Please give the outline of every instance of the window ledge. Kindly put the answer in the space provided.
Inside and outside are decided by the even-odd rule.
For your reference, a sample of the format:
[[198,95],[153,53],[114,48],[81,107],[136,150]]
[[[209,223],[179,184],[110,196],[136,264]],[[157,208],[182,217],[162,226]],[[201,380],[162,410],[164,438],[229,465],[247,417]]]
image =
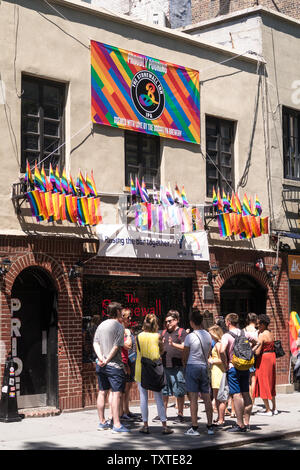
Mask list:
[[300,179],[298,180],[296,180],[284,178],[282,180],[282,185],[287,186],[299,187],[300,189]]

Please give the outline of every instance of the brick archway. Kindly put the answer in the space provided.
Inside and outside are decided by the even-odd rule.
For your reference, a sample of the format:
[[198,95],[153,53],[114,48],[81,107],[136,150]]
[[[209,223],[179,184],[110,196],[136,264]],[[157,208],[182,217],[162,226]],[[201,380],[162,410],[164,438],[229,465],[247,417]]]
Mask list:
[[221,271],[218,275],[215,280],[215,284],[218,288],[219,291],[226,281],[232,277],[238,275],[246,275],[250,276],[256,280],[260,284],[262,288],[265,288],[268,292],[270,287],[268,276],[265,271],[257,271],[254,266],[250,265],[240,262],[231,265]]

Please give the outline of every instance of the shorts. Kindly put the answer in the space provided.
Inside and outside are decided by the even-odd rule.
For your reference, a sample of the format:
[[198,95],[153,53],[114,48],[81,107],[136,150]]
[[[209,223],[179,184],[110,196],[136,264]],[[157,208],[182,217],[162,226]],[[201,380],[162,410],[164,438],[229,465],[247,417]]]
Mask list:
[[101,367],[97,364],[96,367],[96,373],[98,378],[98,382],[99,390],[104,391],[111,389],[113,393],[114,392],[124,392],[125,388],[125,373],[123,368],[119,368],[108,365]]
[[162,390],[163,395],[166,396],[184,397],[186,393],[185,382],[183,371],[183,367],[174,367],[172,368],[164,368],[165,376],[166,380],[166,384]]
[[250,376],[249,370],[245,371],[241,371],[237,370],[234,366],[227,371],[227,375],[229,390],[229,394],[232,395],[238,393],[245,393],[249,392],[249,374]]
[[187,364],[185,374],[186,388],[188,392],[203,393],[210,393],[210,382],[207,367],[206,365],[198,364]]

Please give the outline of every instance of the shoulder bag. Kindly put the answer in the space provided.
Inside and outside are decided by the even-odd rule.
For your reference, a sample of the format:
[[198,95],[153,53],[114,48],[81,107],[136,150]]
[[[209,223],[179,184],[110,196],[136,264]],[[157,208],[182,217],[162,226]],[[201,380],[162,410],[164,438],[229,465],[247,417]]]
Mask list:
[[[163,365],[161,359],[154,360],[141,356],[141,385],[144,389],[149,390],[156,392],[160,392],[165,385],[165,377]],[[138,336],[136,338],[139,351],[141,352]]]
[[274,343],[274,349],[276,357],[277,358],[279,358],[285,355],[285,353],[282,347],[281,342],[280,340],[275,340]]

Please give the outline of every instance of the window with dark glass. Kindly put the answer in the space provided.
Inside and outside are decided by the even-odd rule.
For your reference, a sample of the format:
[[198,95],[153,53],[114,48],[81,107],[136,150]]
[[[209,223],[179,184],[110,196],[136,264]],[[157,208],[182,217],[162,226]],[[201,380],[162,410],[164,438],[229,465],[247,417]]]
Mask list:
[[282,116],[283,128],[283,141],[284,163],[284,177],[289,179],[300,180],[300,111],[298,111],[286,108],[283,108]]
[[[65,91],[65,85],[58,83],[26,76],[22,76],[22,82],[21,115],[22,119],[21,126],[21,171],[25,172],[27,159],[32,167],[35,161],[39,162],[43,161],[45,169],[49,169],[50,161],[54,169],[58,164],[61,169],[64,163],[64,153],[63,148],[57,148],[63,143],[63,122]],[[54,152],[49,158],[45,158],[53,152]]]
[[214,186],[215,189],[220,188],[219,190],[231,193],[234,181],[233,166],[233,155],[234,133],[235,126],[234,122],[207,116],[206,119],[206,178],[207,196],[212,197]]
[[158,188],[160,184],[160,138],[156,136],[135,132],[125,131],[125,185],[130,187],[130,175],[135,180],[136,175],[141,182],[143,177],[147,187],[152,188],[154,183]]

